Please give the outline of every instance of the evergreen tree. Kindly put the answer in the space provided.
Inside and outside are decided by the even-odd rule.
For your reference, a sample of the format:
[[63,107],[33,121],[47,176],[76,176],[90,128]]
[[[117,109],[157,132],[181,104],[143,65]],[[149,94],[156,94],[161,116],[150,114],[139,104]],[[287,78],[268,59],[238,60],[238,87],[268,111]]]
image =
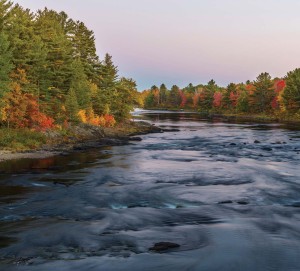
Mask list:
[[78,117],[79,107],[75,90],[72,88],[71,87],[66,97],[66,110],[68,118],[71,122],[76,122],[80,119]]
[[43,11],[39,10],[36,17],[35,28],[36,34],[40,36],[45,46],[45,50],[47,51],[46,62],[47,62],[46,69],[44,73],[44,78],[42,78],[42,91],[46,98],[46,100],[55,99],[62,101],[70,88],[72,69],[72,65],[73,61],[72,56],[72,46],[71,42],[66,34],[67,29],[66,17],[65,13],[58,13],[52,10],[44,9]]
[[9,44],[7,36],[4,33],[0,32],[0,83],[0,98],[2,98],[7,91],[8,93],[9,87],[9,81],[10,83],[9,74],[13,68],[12,61],[12,53]]
[[199,100],[200,111],[209,111],[213,106],[214,94],[218,89],[218,87],[213,79],[208,82],[208,83],[202,90],[201,97]]
[[253,106],[254,105],[255,109],[259,111],[260,112],[269,111],[271,108],[271,102],[275,95],[273,84],[271,77],[268,73],[261,73],[256,79],[256,81],[254,81],[255,90],[252,96],[254,102]]
[[168,95],[168,90],[165,84],[161,84],[159,91],[160,95],[160,100],[162,104],[166,104]]
[[104,110],[107,105],[111,108],[111,106],[116,100],[116,88],[118,81],[118,71],[117,67],[113,64],[112,59],[112,57],[108,54],[106,54],[103,62],[100,68],[100,79],[99,86],[98,84],[99,89],[97,93],[97,104],[93,105],[95,106],[94,110],[99,114],[103,114]]
[[282,98],[282,102],[285,107],[289,112],[294,113],[299,112],[300,108],[300,68],[299,68],[287,73],[287,75],[285,78],[286,82],[286,86],[284,90],[283,91]]
[[179,90],[180,90],[178,86],[177,85],[173,85],[170,91],[168,99],[168,102],[171,107],[179,107],[180,103],[181,103],[181,99]]
[[[9,19],[10,15],[11,17],[10,11],[13,5],[14,4],[10,1],[4,0],[0,0],[0,32],[4,31],[6,26],[7,26]],[[4,33],[8,34],[7,31]]]
[[237,107],[236,105],[237,112],[241,112],[244,113],[249,111],[249,97],[248,92],[244,89],[240,91],[237,101]]
[[97,56],[96,51],[94,32],[90,30],[85,26],[83,22],[78,21],[72,22],[72,26],[70,32],[72,33],[71,37],[73,48],[73,54],[75,58],[79,58],[82,64],[86,75],[87,75],[88,79],[94,82],[98,81],[97,80],[97,72],[100,67],[99,57]]
[[227,87],[223,95],[222,103],[223,107],[227,109],[231,109],[232,107],[232,103],[230,97],[231,93],[232,93],[236,94],[237,90],[237,88],[236,84],[232,83],[230,83]]
[[81,59],[76,59],[72,64],[72,71],[70,87],[75,90],[79,107],[81,109],[87,109],[91,107],[91,92],[90,85],[87,79],[87,75],[85,74],[83,66],[80,60]]
[[125,78],[121,78],[116,87],[116,95],[114,103],[111,104],[111,112],[115,117],[117,121],[122,121],[122,120],[130,118],[130,113],[134,108],[134,107],[137,103],[137,97],[138,95],[136,87],[136,83],[134,80]]

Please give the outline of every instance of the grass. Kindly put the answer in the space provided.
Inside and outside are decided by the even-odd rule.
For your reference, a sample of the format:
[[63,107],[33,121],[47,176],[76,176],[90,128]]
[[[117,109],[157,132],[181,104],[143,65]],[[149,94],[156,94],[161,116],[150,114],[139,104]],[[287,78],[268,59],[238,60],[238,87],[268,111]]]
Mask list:
[[35,131],[32,131],[28,129],[16,129],[0,128],[0,149],[5,150],[18,151],[22,151],[36,149],[40,147],[44,144],[46,143],[46,137],[43,133]]

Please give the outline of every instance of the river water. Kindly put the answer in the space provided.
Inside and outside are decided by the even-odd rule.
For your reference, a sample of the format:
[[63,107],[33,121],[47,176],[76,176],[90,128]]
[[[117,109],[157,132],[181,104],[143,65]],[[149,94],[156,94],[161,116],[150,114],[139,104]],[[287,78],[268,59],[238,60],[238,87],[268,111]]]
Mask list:
[[[141,118],[169,130],[168,132],[144,135],[142,141],[123,146],[109,147],[44,159],[11,161],[0,164],[0,270],[57,271],[73,270],[106,271],[128,270],[133,271],[171,270],[208,271],[216,270],[229,271],[266,271],[271,270],[300,271],[300,127],[277,124],[253,123],[229,123],[219,119],[207,120],[194,113],[172,112],[146,112],[140,112]],[[158,242],[172,242],[181,246],[157,253],[148,249]]]

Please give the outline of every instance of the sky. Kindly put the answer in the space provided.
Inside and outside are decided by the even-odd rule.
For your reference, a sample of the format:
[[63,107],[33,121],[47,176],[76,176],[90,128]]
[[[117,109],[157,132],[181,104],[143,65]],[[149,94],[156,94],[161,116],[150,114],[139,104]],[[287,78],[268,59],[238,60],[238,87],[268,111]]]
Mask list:
[[220,86],[225,86],[231,82],[244,82],[248,80],[253,80],[262,72],[269,72],[272,77],[284,77],[287,72],[300,67],[300,0],[294,0],[84,0],[14,0],[13,2],[33,11],[46,7],[59,11],[65,11],[72,19],[81,21],[95,33],[97,52],[102,60],[105,53],[111,54],[114,62],[118,67],[120,75],[132,78],[136,81],[139,90],[147,89],[154,85],[166,84],[169,88],[175,84],[181,87],[191,84],[207,83],[210,79],[214,79]]

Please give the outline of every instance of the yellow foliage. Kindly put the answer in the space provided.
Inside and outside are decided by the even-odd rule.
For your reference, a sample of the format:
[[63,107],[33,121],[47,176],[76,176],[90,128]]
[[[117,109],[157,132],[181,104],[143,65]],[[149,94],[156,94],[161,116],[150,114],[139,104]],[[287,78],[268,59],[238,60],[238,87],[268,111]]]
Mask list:
[[281,91],[278,96],[278,101],[280,108],[281,112],[286,112],[286,106],[284,104],[282,94],[283,96],[283,91]]
[[80,110],[78,113],[79,120],[83,123],[86,123],[91,124],[97,126],[107,127],[111,127],[115,125],[116,122],[113,116],[108,114],[100,116],[99,116],[94,113],[93,109],[89,109],[88,111],[84,110]]
[[80,110],[78,113],[79,120],[83,123],[88,123],[86,115],[86,111],[84,110]]
[[6,121],[7,119],[7,114],[6,107],[2,107],[0,113],[0,117],[1,121]]

